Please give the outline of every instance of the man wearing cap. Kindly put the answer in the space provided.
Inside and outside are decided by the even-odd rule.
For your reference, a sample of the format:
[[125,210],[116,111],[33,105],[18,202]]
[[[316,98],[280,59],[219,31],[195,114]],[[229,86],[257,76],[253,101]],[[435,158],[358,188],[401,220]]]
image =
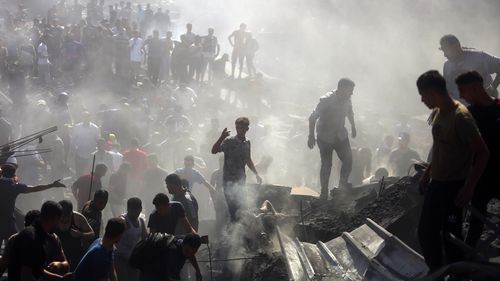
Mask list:
[[[343,78],[339,80],[337,90],[331,91],[321,98],[316,108],[312,113],[309,119],[309,129],[308,146],[311,150],[317,142],[320,151],[321,161],[320,181],[321,187],[321,193],[320,198],[324,200],[328,199],[328,188],[332,165],[332,155],[334,149],[342,163],[340,174],[339,187],[344,188],[351,186],[348,179],[352,169],[352,154],[347,131],[345,127],[345,118],[347,117],[351,125],[351,134],[354,139],[357,133],[354,121],[354,115],[352,107],[351,98],[355,85],[353,81],[347,78]],[[315,136],[315,127],[317,130],[317,139]]]

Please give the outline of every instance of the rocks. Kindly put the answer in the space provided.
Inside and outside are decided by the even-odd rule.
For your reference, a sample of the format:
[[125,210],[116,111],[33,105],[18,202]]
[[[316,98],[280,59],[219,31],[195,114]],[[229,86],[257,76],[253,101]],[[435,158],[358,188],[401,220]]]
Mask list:
[[374,200],[355,212],[350,212],[350,210],[339,210],[336,206],[338,204],[333,204],[329,207],[323,208],[320,211],[311,213],[304,221],[304,225],[300,224],[296,226],[296,233],[301,241],[305,241],[314,243],[319,240],[323,241],[327,241],[339,236],[344,232],[349,232],[363,224],[366,218],[370,218],[385,228],[404,214],[409,209],[415,205],[413,201],[408,195],[407,185],[399,182],[388,187],[382,192],[378,198],[375,197]]
[[284,280],[288,280],[288,275],[285,262],[281,252],[274,252],[270,254],[262,253],[255,258],[256,259],[246,261],[243,267],[240,277],[239,281],[267,281]]

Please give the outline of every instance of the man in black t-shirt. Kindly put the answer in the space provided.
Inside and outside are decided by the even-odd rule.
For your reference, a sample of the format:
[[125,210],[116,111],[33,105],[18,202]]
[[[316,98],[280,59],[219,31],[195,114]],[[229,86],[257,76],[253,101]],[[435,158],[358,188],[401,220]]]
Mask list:
[[62,207],[58,203],[51,201],[46,201],[41,208],[40,222],[36,222],[34,226],[30,226],[23,230],[13,239],[9,253],[8,260],[8,281],[27,280],[38,280],[42,278],[45,280],[71,280],[71,275],[66,273],[68,269],[68,264],[64,255],[59,238],[54,234],[54,230],[58,227],[62,214]]
[[147,59],[148,67],[147,72],[149,77],[152,82],[156,85],[160,82],[159,79],[159,75],[161,64],[162,58],[165,51],[165,47],[164,43],[160,40],[159,35],[159,31],[154,29],[153,33],[153,37],[146,40],[144,46],[147,50]]
[[[176,174],[171,174],[166,177],[165,181],[167,188],[169,192],[173,197],[173,201],[177,201],[183,205],[185,212],[187,218],[194,230],[198,231],[199,220],[198,217],[198,203],[196,199],[191,192],[190,192],[185,188],[183,186],[181,178]],[[174,234],[184,234],[184,232],[178,225]]]
[[100,236],[102,221],[102,212],[106,206],[108,201],[109,196],[107,191],[103,190],[98,190],[94,195],[93,199],[85,204],[82,210],[82,215],[84,215],[95,234],[95,237],[92,241],[99,238]]
[[[472,200],[472,206],[476,208],[481,214],[486,215],[488,202],[493,198],[500,199],[500,189],[498,188],[500,181],[497,174],[500,169],[500,99],[495,99],[489,96],[484,88],[482,76],[476,70],[462,74],[456,78],[456,83],[460,92],[460,97],[470,104],[468,109],[474,118],[481,134],[490,152],[490,157],[485,170],[474,192],[474,196]],[[469,228],[467,235],[466,242],[470,246],[475,247],[482,234],[483,223],[472,215]]]
[[196,269],[196,280],[201,280],[201,274],[195,256],[203,240],[197,234],[189,234],[182,238],[176,238],[161,255],[161,257],[141,271],[140,281],[151,281],[174,280],[180,280],[181,270],[183,267],[186,260],[189,260]]
[[219,55],[220,51],[220,46],[217,38],[214,34],[214,29],[209,27],[208,31],[208,35],[204,36],[202,39],[203,64],[202,69],[203,74],[202,76],[203,78],[208,65],[208,80],[211,81],[213,80],[213,66],[215,58]]
[[224,192],[231,220],[235,221],[239,219],[239,212],[244,206],[245,198],[243,186],[246,180],[246,165],[254,173],[258,184],[262,184],[262,179],[256,169],[251,157],[251,146],[250,142],[246,137],[250,124],[249,119],[245,117],[241,117],[235,120],[236,136],[230,137],[230,132],[225,128],[217,141],[212,148],[212,154],[224,152],[223,180]]
[[[10,255],[12,247],[13,242],[14,243],[15,239],[18,235],[18,233],[16,233],[9,238],[5,245],[4,249],[3,254],[0,258],[0,276],[3,276],[4,273],[7,269],[9,263],[9,259],[8,259]],[[28,212],[27,212],[25,216],[24,223],[24,227],[26,228],[30,226],[32,226],[39,222],[40,218],[40,211],[38,210],[32,210]]]
[[180,222],[185,229],[185,233],[197,233],[192,227],[187,218],[184,208],[182,204],[178,202],[170,202],[170,201],[167,195],[163,193],[158,193],[153,200],[153,204],[156,210],[150,215],[148,223],[148,227],[151,233],[157,233],[155,232],[163,233],[174,234],[176,226]]

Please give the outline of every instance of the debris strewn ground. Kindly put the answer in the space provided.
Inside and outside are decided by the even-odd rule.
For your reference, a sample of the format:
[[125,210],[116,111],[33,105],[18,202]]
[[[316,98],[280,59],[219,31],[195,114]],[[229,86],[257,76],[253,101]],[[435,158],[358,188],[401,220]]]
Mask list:
[[[289,233],[293,236],[297,235],[300,241],[307,242],[328,241],[339,236],[344,232],[349,232],[364,224],[368,217],[384,228],[395,225],[395,221],[406,221],[406,228],[400,231],[415,231],[415,226],[409,228],[407,223],[416,224],[414,220],[410,223],[405,215],[411,212],[418,215],[421,202],[423,197],[418,194],[416,177],[401,180],[393,184],[389,184],[379,194],[379,187],[354,190],[349,194],[337,194],[338,197],[320,205],[314,205],[304,212],[304,220],[290,220],[284,225],[295,224],[295,233]],[[230,279],[244,281],[288,280],[286,265],[281,252],[271,243],[269,247],[261,245],[260,249],[247,254],[256,258],[238,262],[240,270],[238,276],[232,275]],[[489,205],[488,212],[488,219],[500,226],[500,201],[492,200]],[[488,252],[488,256],[498,256],[500,252],[500,246],[494,243]],[[229,280],[224,268],[219,266],[219,273],[214,280]],[[487,229],[483,234],[482,240],[494,234]],[[418,246],[407,244],[418,251]],[[391,229],[392,234],[398,235]],[[352,198],[356,199],[355,203]]]
[[416,205],[408,194],[410,181],[402,181],[389,186],[377,197],[376,195],[366,195],[373,196],[373,201],[366,203],[366,206],[356,211],[345,209],[340,209],[332,200],[327,203],[320,210],[311,212],[304,220],[304,224],[299,224],[296,229],[297,234],[301,239],[301,241],[315,242],[319,240],[323,241],[327,241],[339,236],[344,232],[349,232],[363,224],[368,217],[385,228],[399,218],[409,209]]
[[263,253],[259,255],[257,259],[245,261],[242,272],[239,281],[266,281],[287,280],[288,275],[285,262],[281,252],[274,252],[270,254]]

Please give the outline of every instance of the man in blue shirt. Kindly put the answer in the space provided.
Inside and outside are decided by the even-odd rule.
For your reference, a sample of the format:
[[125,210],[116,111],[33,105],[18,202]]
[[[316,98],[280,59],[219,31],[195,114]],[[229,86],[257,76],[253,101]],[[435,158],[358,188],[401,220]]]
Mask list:
[[190,155],[188,155],[184,157],[184,166],[183,168],[179,168],[175,170],[174,174],[176,174],[181,178],[188,181],[188,185],[187,187],[190,192],[193,190],[193,186],[195,183],[200,184],[209,185],[209,184],[202,174],[196,169],[194,168],[195,166],[195,161],[194,156]]
[[124,220],[120,218],[112,218],[107,223],[104,236],[102,239],[97,239],[90,247],[88,251],[78,265],[74,273],[74,281],[112,281],[117,280],[115,269],[113,263],[113,247],[120,239],[126,228],[126,224]]

